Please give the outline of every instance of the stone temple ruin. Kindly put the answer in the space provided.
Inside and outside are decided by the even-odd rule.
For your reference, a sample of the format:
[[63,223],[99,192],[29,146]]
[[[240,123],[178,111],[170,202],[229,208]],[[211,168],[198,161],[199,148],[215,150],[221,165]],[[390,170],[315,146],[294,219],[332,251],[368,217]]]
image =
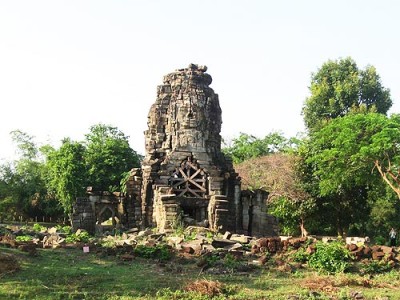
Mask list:
[[267,236],[276,235],[278,231],[276,219],[267,214],[266,199],[268,194],[263,191],[252,192],[248,191],[241,191],[240,178],[233,168],[232,161],[221,152],[221,138],[220,134],[222,121],[218,96],[209,86],[213,80],[207,72],[207,67],[190,64],[188,68],[178,70],[165,76],[162,85],[158,86],[156,102],[151,106],[148,118],[148,128],[145,132],[145,157],[140,168],[132,169],[126,195],[103,193],[79,199],[75,205],[73,222],[75,228],[89,228],[91,232],[107,215],[112,221],[112,226],[121,225],[140,228],[155,227],[161,232],[169,231],[182,221],[189,225],[205,226],[217,231],[229,231],[258,236]]

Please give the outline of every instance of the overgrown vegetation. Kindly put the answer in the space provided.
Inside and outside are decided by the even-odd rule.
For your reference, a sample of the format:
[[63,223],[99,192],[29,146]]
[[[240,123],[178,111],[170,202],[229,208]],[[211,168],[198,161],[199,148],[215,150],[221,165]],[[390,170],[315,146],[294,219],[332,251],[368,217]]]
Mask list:
[[316,245],[316,252],[309,257],[308,262],[309,266],[321,272],[326,272],[332,274],[344,272],[350,265],[351,255],[349,250],[344,247],[343,243],[334,241],[329,243],[318,242]]
[[170,259],[171,259],[172,255],[171,250],[168,246],[164,245],[149,246],[143,245],[137,245],[134,250],[134,254],[139,257],[150,259],[157,259],[161,261],[166,261]]
[[79,231],[81,232],[69,233],[67,236],[65,240],[67,243],[71,243],[80,242],[87,243],[89,242],[91,238],[88,232],[84,231]]
[[387,261],[383,260],[379,261],[372,260],[364,263],[360,265],[360,272],[363,274],[377,274],[386,272],[392,269],[392,268],[391,264]]
[[73,203],[77,196],[85,196],[87,186],[92,186],[95,190],[108,191],[122,190],[120,183],[132,167],[138,167],[141,157],[129,146],[128,139],[118,128],[102,124],[98,124],[91,127],[83,142],[73,141],[68,138],[62,140],[61,146],[57,149],[50,145],[38,146],[35,142],[33,136],[18,130],[12,132],[11,136],[19,151],[19,157],[14,161],[0,165],[0,221],[23,220],[40,220],[53,221],[61,219],[71,213]]

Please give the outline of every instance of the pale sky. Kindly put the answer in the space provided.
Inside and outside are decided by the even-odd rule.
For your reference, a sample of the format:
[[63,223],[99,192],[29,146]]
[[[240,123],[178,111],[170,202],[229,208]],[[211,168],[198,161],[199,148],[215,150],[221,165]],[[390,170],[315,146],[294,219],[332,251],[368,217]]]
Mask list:
[[361,69],[369,64],[375,66],[384,86],[390,89],[394,104],[390,112],[400,112],[400,1],[379,0],[373,1],[337,0],[333,1],[205,0],[162,0],[102,1],[98,0],[38,1],[0,0],[0,159],[9,159],[15,151],[8,132],[18,129],[34,136],[38,145],[50,143],[58,147],[60,139],[67,137],[81,141],[91,125],[103,123],[117,127],[130,137],[131,147],[144,155],[144,131],[147,127],[147,114],[156,97],[156,86],[162,84],[163,75],[195,63],[208,66],[208,73],[214,78],[211,86],[219,96],[222,113],[222,137],[229,139],[243,132],[262,137],[273,131],[280,131],[289,137],[305,130],[300,110],[308,93],[311,75],[327,60],[351,56]]

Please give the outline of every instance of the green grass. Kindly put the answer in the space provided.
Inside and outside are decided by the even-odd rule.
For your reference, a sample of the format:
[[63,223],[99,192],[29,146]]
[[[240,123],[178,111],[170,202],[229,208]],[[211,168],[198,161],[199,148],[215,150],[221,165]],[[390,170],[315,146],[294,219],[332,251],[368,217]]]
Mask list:
[[123,262],[115,259],[99,258],[94,254],[85,254],[81,250],[69,249],[57,249],[53,250],[39,250],[39,257],[29,257],[20,252],[8,250],[8,252],[18,253],[19,260],[22,261],[21,271],[0,279],[0,299],[107,299],[111,296],[128,295],[134,297],[141,297],[147,293],[153,292],[158,288],[177,288],[182,280],[180,275],[175,276],[170,274],[163,273],[158,264],[144,260],[137,259],[132,262]]
[[366,299],[386,296],[390,299],[400,299],[400,272],[396,270],[373,276],[362,276],[355,274],[321,275],[313,271],[305,269],[299,269],[294,272],[279,271],[276,266],[268,265],[247,274],[209,275],[200,272],[194,261],[183,264],[177,259],[161,264],[154,260],[136,258],[130,262],[123,262],[115,257],[100,257],[93,253],[84,253],[79,249],[61,249],[49,250],[38,249],[39,256],[31,257],[24,253],[14,249],[0,248],[0,252],[13,253],[21,264],[21,271],[0,277],[0,299],[119,299],[123,300],[138,299],[188,299],[197,300],[210,299],[197,293],[182,291],[185,285],[197,279],[217,280],[223,283],[224,287],[222,294],[214,299],[286,299],[290,296],[296,295],[298,299],[351,299],[349,296],[351,291],[361,291]]

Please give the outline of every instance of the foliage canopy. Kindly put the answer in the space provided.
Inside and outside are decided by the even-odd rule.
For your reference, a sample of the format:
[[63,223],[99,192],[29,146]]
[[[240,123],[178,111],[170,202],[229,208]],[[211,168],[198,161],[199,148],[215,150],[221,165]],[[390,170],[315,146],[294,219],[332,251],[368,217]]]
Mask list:
[[389,89],[384,88],[381,83],[380,77],[373,66],[368,66],[363,70],[359,69],[353,59],[349,58],[347,58],[334,61],[330,60],[322,65],[322,67],[312,76],[310,88],[311,95],[306,100],[302,110],[306,127],[311,131],[317,130],[327,122],[332,119],[339,117],[344,116],[350,112],[368,111],[386,114],[392,104]]

